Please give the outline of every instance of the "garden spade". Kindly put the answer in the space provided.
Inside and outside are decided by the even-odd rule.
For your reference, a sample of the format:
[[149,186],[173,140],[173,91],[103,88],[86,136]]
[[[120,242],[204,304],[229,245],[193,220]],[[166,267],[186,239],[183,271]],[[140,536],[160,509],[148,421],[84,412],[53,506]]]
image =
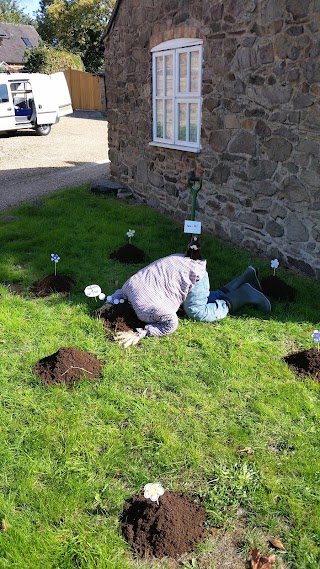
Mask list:
[[201,190],[202,186],[202,177],[198,177],[193,174],[189,176],[188,177],[188,186],[191,190],[192,196],[191,220],[194,221],[195,220],[195,216],[197,197],[198,192]]
[[197,197],[198,193],[202,187],[202,177],[198,177],[193,173],[188,176],[188,180],[187,187],[191,189],[192,197],[191,219],[185,221],[184,228],[184,233],[195,234],[201,234],[201,222],[195,221],[195,217]]

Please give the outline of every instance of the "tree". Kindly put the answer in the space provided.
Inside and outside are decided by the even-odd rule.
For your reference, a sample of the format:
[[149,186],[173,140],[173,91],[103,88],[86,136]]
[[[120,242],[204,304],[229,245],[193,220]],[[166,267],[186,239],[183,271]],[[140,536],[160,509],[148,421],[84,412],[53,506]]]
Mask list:
[[64,70],[71,67],[72,69],[84,70],[84,66],[80,56],[71,53],[61,49],[57,49],[51,46],[47,46],[42,43],[39,46],[27,49],[25,53],[25,67],[28,71],[48,74]]
[[106,26],[111,15],[115,0],[41,0],[39,6],[38,12],[36,13],[37,27],[38,32],[44,41],[52,45],[80,55],[87,71],[93,72],[98,70],[101,66],[103,62],[103,46],[101,40],[101,36]]
[[18,0],[0,0],[0,22],[8,23],[23,24],[32,24],[32,18],[24,13],[23,9],[19,5]]

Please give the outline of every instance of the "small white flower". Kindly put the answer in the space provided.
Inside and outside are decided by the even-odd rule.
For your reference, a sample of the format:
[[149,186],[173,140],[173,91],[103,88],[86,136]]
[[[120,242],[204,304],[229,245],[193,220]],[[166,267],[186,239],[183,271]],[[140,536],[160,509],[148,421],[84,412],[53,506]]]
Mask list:
[[161,484],[156,482],[157,483],[149,483],[144,486],[144,496],[146,499],[150,499],[152,501],[156,501],[159,505],[158,498],[163,495],[165,491]]
[[135,230],[131,229],[130,228],[126,234],[129,238],[132,238],[134,236],[135,232]]
[[271,268],[276,269],[279,267],[279,262],[277,258],[276,258],[272,260],[271,261]]
[[104,300],[105,300],[106,295],[105,294],[101,292],[99,295],[99,299],[103,301]]

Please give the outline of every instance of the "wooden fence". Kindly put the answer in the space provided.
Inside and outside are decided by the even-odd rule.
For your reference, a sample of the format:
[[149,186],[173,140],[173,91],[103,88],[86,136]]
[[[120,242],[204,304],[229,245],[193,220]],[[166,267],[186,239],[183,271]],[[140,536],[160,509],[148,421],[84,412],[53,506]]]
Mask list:
[[72,105],[75,110],[89,110],[104,111],[105,107],[104,98],[105,100],[104,87],[104,77],[81,71],[70,68],[64,71],[64,72],[69,89],[72,101]]

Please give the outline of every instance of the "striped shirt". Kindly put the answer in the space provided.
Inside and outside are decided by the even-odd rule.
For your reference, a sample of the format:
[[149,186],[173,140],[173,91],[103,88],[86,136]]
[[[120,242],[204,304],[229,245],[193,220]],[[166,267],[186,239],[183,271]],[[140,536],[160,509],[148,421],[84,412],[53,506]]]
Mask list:
[[151,336],[161,336],[170,334],[177,328],[178,324],[177,312],[180,306],[185,300],[190,290],[196,282],[203,277],[206,269],[206,261],[193,260],[180,254],[176,254],[159,259],[139,271],[127,280],[121,289],[117,290],[112,296],[113,300],[122,298],[127,299],[132,306],[140,320],[146,323],[146,327],[137,329],[140,337]]

